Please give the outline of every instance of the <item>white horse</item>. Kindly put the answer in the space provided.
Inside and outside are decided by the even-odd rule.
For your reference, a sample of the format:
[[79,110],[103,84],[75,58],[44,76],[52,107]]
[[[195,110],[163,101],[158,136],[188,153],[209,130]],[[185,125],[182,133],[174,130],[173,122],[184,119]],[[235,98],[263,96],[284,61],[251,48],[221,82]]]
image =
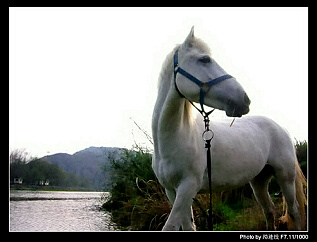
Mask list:
[[[190,33],[182,45],[177,46],[167,57],[164,63],[160,74],[158,88],[158,95],[152,118],[152,131],[154,143],[154,151],[152,165],[154,171],[159,181],[164,187],[169,200],[173,205],[172,210],[162,230],[195,230],[192,211],[192,202],[198,192],[208,192],[208,181],[206,159],[206,152],[202,138],[204,127],[203,119],[199,115],[196,119],[192,114],[192,107],[191,102],[201,103],[201,87],[184,75],[174,74],[175,56],[177,51],[177,65],[205,84],[211,79],[215,79],[228,74],[212,59],[208,46],[202,41],[194,36],[194,28]],[[238,187],[250,182],[256,198],[263,210],[267,223],[267,229],[274,230],[274,206],[268,193],[268,184],[272,176],[276,177],[286,201],[289,215],[284,218],[291,218],[294,230],[304,229],[306,219],[305,212],[306,197],[303,191],[303,187],[306,182],[298,164],[293,143],[287,132],[272,120],[264,117],[254,117],[250,116],[237,119],[230,128],[230,121],[211,122],[210,126],[214,133],[214,137],[211,142],[211,168],[212,190],[221,191]],[[204,90],[203,104],[215,108],[226,111],[227,116],[240,117],[249,112],[250,100],[241,86],[232,76]]]

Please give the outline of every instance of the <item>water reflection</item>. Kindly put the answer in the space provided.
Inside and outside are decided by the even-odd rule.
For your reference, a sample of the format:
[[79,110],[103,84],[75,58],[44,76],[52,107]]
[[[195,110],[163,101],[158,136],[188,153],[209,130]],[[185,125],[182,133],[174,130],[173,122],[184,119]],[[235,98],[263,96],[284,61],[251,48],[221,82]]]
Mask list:
[[10,196],[10,230],[13,231],[111,231],[116,230],[115,224],[111,223],[110,214],[100,210],[101,200],[101,193],[97,192],[44,192],[22,191],[11,191]]

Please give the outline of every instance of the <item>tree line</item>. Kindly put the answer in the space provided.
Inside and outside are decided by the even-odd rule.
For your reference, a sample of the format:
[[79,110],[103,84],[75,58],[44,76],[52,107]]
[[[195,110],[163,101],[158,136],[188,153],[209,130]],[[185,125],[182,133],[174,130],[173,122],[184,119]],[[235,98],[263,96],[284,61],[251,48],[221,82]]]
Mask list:
[[82,190],[83,189],[87,190],[91,190],[93,186],[92,182],[90,180],[65,171],[58,166],[34,157],[30,157],[23,149],[17,149],[10,152],[10,182],[12,183],[14,178],[23,178],[23,186],[29,186],[38,185],[40,181],[49,181],[49,186],[55,186],[63,188],[70,187]]

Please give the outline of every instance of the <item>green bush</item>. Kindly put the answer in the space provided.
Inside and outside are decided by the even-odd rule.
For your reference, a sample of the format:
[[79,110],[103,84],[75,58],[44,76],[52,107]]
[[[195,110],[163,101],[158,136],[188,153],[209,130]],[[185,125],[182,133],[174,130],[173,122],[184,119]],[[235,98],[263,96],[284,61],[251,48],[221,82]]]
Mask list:
[[140,230],[160,230],[164,224],[171,207],[164,193],[164,190],[157,180],[151,166],[152,155],[148,150],[137,147],[136,150],[130,150],[124,149],[120,158],[116,159],[110,157],[110,167],[105,167],[106,170],[110,169],[112,174],[111,179],[111,188],[110,192],[111,196],[109,200],[103,205],[103,208],[111,212],[113,221],[123,229]]
[[302,141],[299,141],[297,139],[295,145],[297,158],[304,175],[307,179],[307,142],[306,140]]

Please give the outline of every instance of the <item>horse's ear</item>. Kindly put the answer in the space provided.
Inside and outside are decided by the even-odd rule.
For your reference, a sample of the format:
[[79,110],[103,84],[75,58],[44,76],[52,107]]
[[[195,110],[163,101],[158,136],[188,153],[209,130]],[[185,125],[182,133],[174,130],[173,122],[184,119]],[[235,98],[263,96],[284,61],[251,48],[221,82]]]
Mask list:
[[193,25],[189,34],[185,40],[183,44],[183,46],[188,47],[192,47],[192,43],[195,37],[194,34],[194,27]]

